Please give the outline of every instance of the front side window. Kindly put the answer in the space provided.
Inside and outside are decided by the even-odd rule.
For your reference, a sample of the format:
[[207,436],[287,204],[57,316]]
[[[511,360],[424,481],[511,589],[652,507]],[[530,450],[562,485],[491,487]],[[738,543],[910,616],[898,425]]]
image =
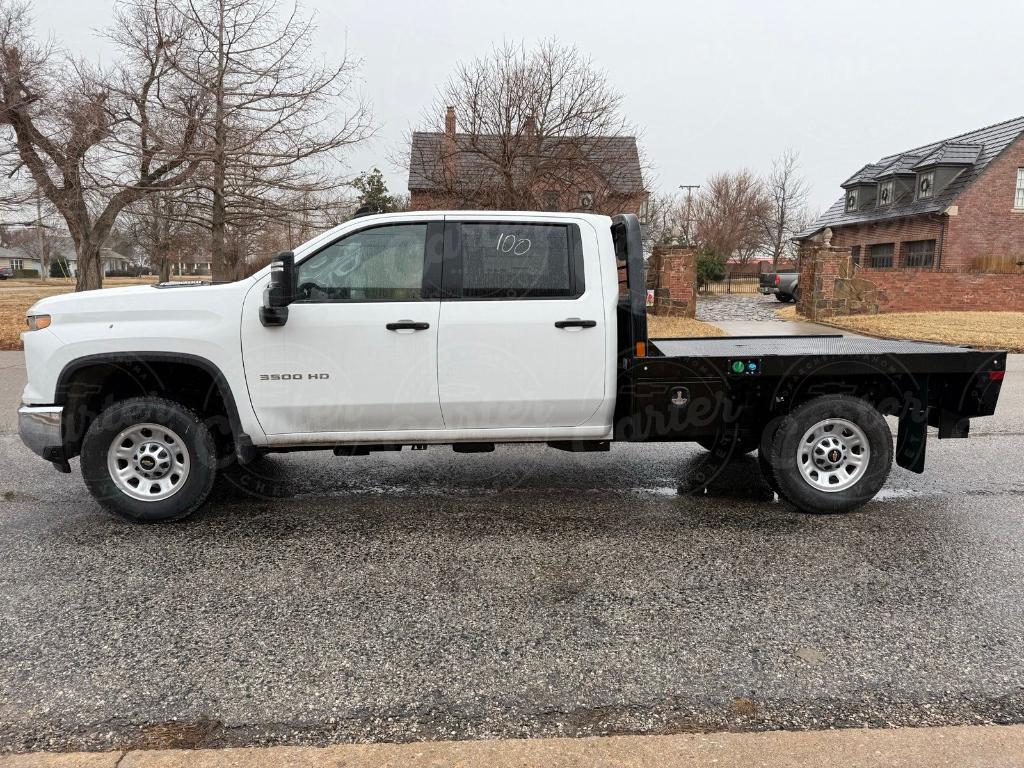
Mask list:
[[462,223],[461,228],[461,299],[573,298],[582,294],[583,276],[578,230],[576,226],[508,222],[504,223]]
[[934,172],[921,173],[918,178],[918,199],[927,199],[933,197],[934,187]]
[[894,247],[894,243],[872,244],[868,251],[870,266],[874,268],[888,268],[893,266]]
[[1024,209],[1024,168],[1019,168],[1017,172],[1016,183],[1014,209]]
[[893,200],[894,182],[892,179],[879,184],[878,193],[878,205],[879,207],[891,204]]
[[298,301],[313,302],[412,301],[421,299],[428,225],[418,223],[384,226],[355,232],[323,249],[297,266]]
[[934,262],[936,244],[936,240],[925,240],[905,242],[901,248],[903,255],[903,262],[905,267],[914,268],[929,268],[933,266]]
[[857,209],[858,201],[858,190],[851,190],[847,192],[846,205],[846,211],[854,211]]

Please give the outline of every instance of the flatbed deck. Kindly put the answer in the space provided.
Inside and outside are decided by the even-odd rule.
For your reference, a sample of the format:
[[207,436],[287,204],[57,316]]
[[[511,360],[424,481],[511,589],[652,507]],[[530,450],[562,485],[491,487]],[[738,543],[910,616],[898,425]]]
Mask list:
[[766,375],[786,373],[795,362],[816,360],[830,366],[863,368],[864,365],[875,366],[887,361],[886,368],[892,365],[908,373],[969,373],[1000,358],[1005,358],[1005,353],[978,350],[967,347],[915,341],[887,340],[837,335],[815,336],[774,336],[691,338],[656,338],[649,341],[650,350],[647,360],[654,363],[695,359],[718,362],[725,371],[734,360],[759,360],[758,371]]

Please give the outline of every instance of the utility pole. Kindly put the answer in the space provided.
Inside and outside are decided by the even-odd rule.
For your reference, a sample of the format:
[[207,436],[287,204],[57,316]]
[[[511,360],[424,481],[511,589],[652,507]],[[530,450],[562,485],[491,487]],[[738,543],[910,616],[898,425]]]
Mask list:
[[679,188],[686,191],[687,196],[686,203],[686,209],[685,228],[684,232],[685,238],[685,245],[691,245],[690,231],[691,221],[692,197],[692,191],[700,188],[701,185],[679,185]]

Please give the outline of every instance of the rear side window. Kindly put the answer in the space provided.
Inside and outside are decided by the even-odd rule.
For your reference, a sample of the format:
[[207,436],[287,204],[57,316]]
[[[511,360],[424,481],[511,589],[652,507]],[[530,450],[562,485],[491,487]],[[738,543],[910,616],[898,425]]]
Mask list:
[[498,223],[461,223],[459,240],[460,244],[446,268],[446,279],[452,298],[475,299],[516,299],[575,298],[582,295],[584,289],[581,239],[577,225],[502,222]]

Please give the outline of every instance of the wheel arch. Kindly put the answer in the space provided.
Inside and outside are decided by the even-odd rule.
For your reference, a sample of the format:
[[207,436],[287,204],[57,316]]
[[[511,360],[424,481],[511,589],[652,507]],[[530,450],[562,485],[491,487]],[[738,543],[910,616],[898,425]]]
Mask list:
[[66,454],[69,458],[78,455],[86,429],[98,413],[112,401],[142,394],[167,397],[195,409],[216,434],[219,448],[232,452],[243,462],[250,460],[255,453],[251,440],[242,427],[234,394],[227,379],[217,365],[205,357],[184,353],[152,352],[112,352],[84,356],[70,362],[61,370],[56,383],[54,403],[64,407],[63,434]]

